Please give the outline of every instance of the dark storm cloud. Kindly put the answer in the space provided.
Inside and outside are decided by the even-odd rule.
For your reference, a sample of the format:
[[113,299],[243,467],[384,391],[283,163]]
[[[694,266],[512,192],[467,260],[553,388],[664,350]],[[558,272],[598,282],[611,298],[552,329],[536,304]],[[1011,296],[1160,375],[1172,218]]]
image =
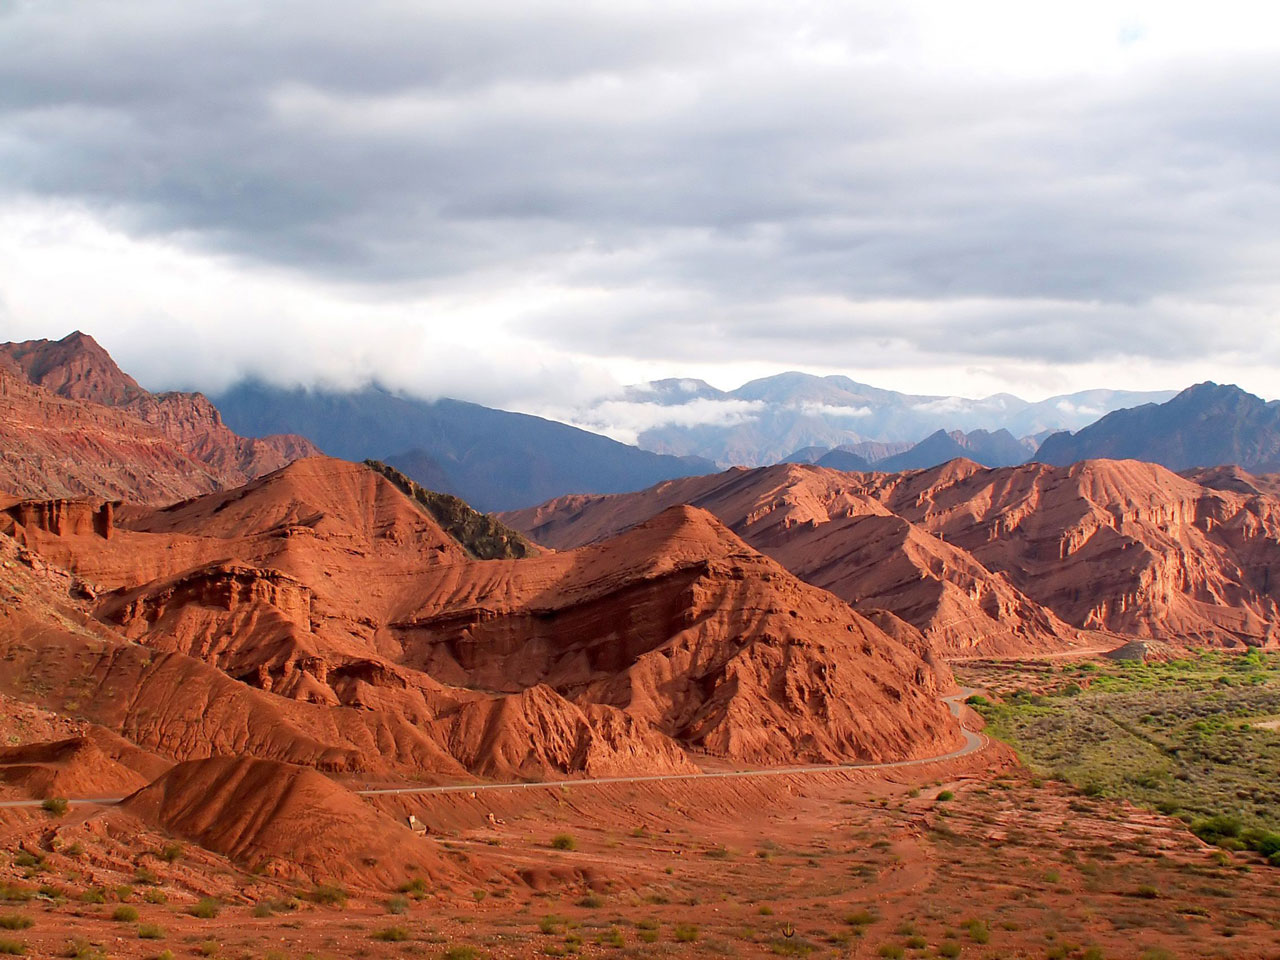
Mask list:
[[[1083,360],[1133,351],[1170,359],[1199,355],[1216,335],[1200,314],[1167,312],[1164,300],[1237,307],[1273,283],[1280,190],[1279,65],[1274,57],[1159,61],[1118,76],[1056,75],[1035,79],[922,69],[889,56],[907,29],[898,17],[778,5],[539,5],[51,3],[0,4],[0,192],[81,201],[135,235],[160,235],[234,258],[367,285],[379,297],[481,277],[543,276],[574,287],[616,291],[606,310],[543,312],[525,324],[545,341],[605,355],[672,356],[711,344],[735,357],[786,340],[792,362],[822,362],[873,353]],[[847,309],[810,317],[791,306],[815,298]],[[892,299],[925,306],[911,314],[882,307]]]

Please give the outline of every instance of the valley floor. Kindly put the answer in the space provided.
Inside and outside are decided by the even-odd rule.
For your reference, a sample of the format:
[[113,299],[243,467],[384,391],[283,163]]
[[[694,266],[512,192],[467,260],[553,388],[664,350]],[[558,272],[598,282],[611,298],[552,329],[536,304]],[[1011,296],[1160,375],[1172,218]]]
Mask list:
[[[978,754],[890,772],[839,771],[752,780],[617,784],[549,790],[372,798],[388,814],[417,814],[456,871],[390,897],[340,899],[338,890],[292,889],[285,883],[191,861],[194,851],[169,864],[146,852],[163,838],[139,838],[134,877],[117,844],[84,850],[82,863],[53,857],[40,865],[2,867],[9,897],[43,885],[46,896],[0,904],[0,941],[22,944],[29,955],[131,958],[212,956],[231,958],[517,958],[541,956],[691,957],[709,956],[1135,958],[1280,957],[1277,872],[1250,856],[1207,848],[1174,819],[1031,778],[999,744]],[[10,810],[0,813],[4,846],[32,833],[44,811]],[[216,917],[192,916],[195,886],[217,887]]]

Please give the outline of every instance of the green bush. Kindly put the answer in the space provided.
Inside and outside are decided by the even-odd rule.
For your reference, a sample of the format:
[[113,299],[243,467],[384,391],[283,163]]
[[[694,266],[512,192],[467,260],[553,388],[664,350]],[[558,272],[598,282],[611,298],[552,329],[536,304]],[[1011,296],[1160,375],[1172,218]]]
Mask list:
[[140,939],[155,940],[164,939],[165,935],[164,929],[155,924],[143,924],[139,926],[138,935]]
[[410,933],[406,928],[399,926],[393,926],[378,931],[372,934],[372,938],[377,940],[389,942],[402,942],[410,939]]
[[55,816],[61,816],[65,814],[69,808],[69,802],[66,798],[56,797],[45,798],[41,805],[43,810]]
[[878,956],[887,960],[901,960],[904,955],[904,948],[898,944],[886,943],[881,945],[877,952]]
[[29,916],[18,914],[8,914],[0,916],[0,928],[8,930],[20,930],[29,928],[35,923]]
[[936,797],[937,801],[942,802],[946,802],[954,799],[955,793],[950,790],[943,790]]
[[0,938],[0,954],[9,955],[24,955],[26,951],[25,944],[21,941],[5,938]]
[[307,899],[316,904],[336,906],[345,906],[347,899],[347,893],[341,886],[330,884],[320,884],[313,888],[307,895]]
[[190,908],[190,914],[198,918],[205,919],[212,919],[218,916],[220,912],[220,905],[218,901],[213,898],[206,897],[201,899]]
[[577,846],[576,841],[569,833],[561,833],[554,836],[551,841],[551,845],[553,849],[565,851],[570,851],[575,850]]
[[115,908],[112,914],[112,920],[119,922],[131,923],[138,921],[138,911],[134,907],[126,905],[122,905]]
[[676,924],[673,931],[674,939],[678,942],[695,942],[699,939],[700,931],[698,925],[688,924]]

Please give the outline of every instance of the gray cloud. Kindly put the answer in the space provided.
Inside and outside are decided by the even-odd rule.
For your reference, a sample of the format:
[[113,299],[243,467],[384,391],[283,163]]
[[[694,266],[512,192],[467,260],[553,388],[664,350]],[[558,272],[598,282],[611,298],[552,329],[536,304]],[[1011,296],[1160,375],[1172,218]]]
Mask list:
[[516,328],[555,349],[659,359],[768,356],[784,363],[897,365],[918,357],[1086,362],[1119,354],[1170,360],[1275,347],[1264,306],[1279,285],[1276,232],[1280,216],[1280,60],[1273,55],[1168,56],[1118,72],[1025,74],[936,68],[909,57],[913,28],[904,14],[880,14],[875,5],[677,4],[227,4],[18,2],[0,6],[0,196],[77,201],[132,236],[159,237],[243,264],[356,286],[371,299],[538,277],[601,297],[529,311]]

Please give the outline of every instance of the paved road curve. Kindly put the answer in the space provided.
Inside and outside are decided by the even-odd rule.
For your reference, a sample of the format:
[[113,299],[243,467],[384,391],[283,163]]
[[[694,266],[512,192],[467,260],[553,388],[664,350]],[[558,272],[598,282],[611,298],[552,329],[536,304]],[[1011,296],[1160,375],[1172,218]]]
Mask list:
[[[780,776],[848,770],[883,770],[922,765],[961,757],[986,747],[989,742],[987,736],[961,728],[966,743],[955,751],[931,757],[891,762],[856,764],[824,764],[699,773],[575,779],[528,782],[508,782],[435,786],[415,786],[354,791],[360,795],[414,795],[505,790],[573,787],[593,785]],[[962,701],[974,691],[966,688],[956,694],[943,698],[954,716],[959,716]],[[118,804],[124,797],[72,799],[72,803],[105,806]],[[41,800],[0,801],[0,807],[20,807],[41,806]]]

